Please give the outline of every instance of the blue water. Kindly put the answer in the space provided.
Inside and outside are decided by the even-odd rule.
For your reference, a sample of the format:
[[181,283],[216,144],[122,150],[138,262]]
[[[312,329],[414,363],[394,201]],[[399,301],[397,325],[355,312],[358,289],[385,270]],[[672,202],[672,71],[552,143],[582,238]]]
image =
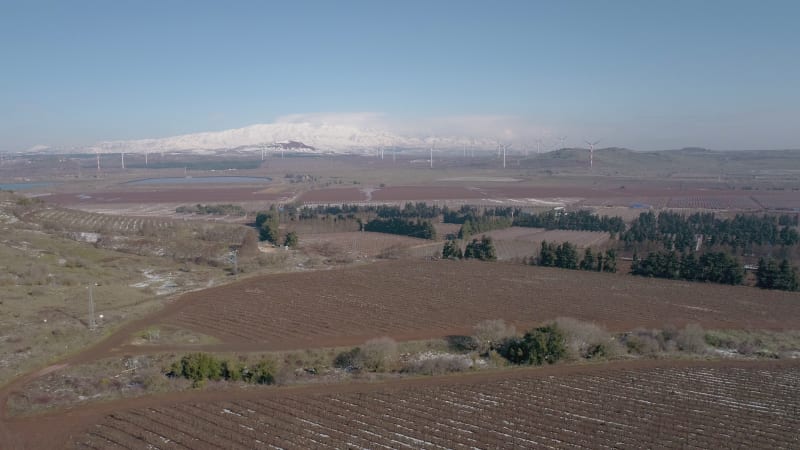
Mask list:
[[24,182],[22,183],[14,183],[0,184],[0,190],[12,190],[16,191],[21,190],[32,189],[51,186],[54,183],[42,182]]
[[228,184],[261,183],[267,183],[273,180],[268,177],[227,176],[207,176],[205,177],[173,177],[151,178],[130,181],[124,184],[145,185],[168,184]]

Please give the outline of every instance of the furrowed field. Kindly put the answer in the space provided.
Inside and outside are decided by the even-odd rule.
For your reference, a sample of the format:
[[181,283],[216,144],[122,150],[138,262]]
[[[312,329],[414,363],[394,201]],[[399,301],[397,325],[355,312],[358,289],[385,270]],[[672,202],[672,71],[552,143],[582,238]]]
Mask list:
[[566,370],[544,370],[498,374],[476,382],[465,379],[432,380],[389,386],[352,386],[344,392],[293,391],[234,394],[227,400],[195,401],[153,405],[110,413],[73,439],[73,449],[150,448],[156,449],[353,448],[463,449],[486,448],[794,448],[800,445],[800,412],[795,394],[800,387],[800,374],[797,364],[711,364],[682,367],[661,363],[661,367]]
[[160,317],[163,322],[203,332],[230,342],[258,342],[267,348],[276,349],[355,344],[372,337],[387,335],[400,339],[440,337],[448,333],[466,330],[481,320],[501,318],[524,327],[562,316],[600,323],[611,329],[623,331],[638,327],[680,326],[696,322],[707,328],[756,328],[781,330],[795,327],[800,308],[797,294],[759,290],[750,288],[712,285],[498,263],[411,260],[385,262],[350,268],[305,273],[279,274],[245,280],[235,284],[187,294]]

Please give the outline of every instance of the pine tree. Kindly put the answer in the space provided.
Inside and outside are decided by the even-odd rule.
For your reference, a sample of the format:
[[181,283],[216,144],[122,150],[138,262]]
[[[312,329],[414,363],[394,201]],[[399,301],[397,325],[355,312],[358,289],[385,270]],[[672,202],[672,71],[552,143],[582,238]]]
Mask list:
[[587,247],[584,252],[584,256],[580,263],[580,270],[594,270],[595,266],[595,258],[590,248]]
[[459,245],[453,240],[448,240],[444,245],[442,255],[442,259],[462,259],[463,255]]

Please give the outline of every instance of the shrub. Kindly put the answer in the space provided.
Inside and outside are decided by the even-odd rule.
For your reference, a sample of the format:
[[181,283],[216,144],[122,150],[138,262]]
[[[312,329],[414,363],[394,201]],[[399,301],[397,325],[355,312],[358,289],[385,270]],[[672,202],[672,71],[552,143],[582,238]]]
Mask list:
[[360,347],[355,347],[353,349],[341,352],[334,358],[333,363],[334,367],[340,368],[349,371],[359,371],[364,369],[364,355]]
[[521,338],[516,337],[508,338],[498,347],[498,352],[512,363],[517,364],[533,364],[540,365],[546,362],[552,364],[565,356],[566,352],[565,340],[563,335],[556,325],[553,323],[530,331]]
[[180,361],[173,364],[168,375],[175,377],[183,377],[192,381],[196,384],[206,379],[210,379],[219,380],[221,376],[221,365],[219,361],[211,355],[204,353],[192,353],[182,357]]
[[275,380],[274,373],[275,375],[275,365],[270,361],[262,360],[255,365],[252,370],[248,371],[248,377],[245,381],[258,384],[273,384]]
[[445,337],[445,339],[450,349],[461,352],[466,352],[473,351],[477,350],[479,346],[476,338],[472,336],[458,335],[450,335]]
[[676,338],[677,347],[682,351],[697,353],[704,353],[706,348],[705,333],[701,326],[697,324],[688,324],[684,329],[679,332]]
[[555,322],[557,327],[563,334],[565,339],[568,355],[573,358],[583,358],[612,357],[618,355],[621,350],[619,344],[611,334],[597,324],[585,322],[570,318],[558,318]]
[[201,387],[208,380],[216,380],[242,381],[259,384],[272,384],[275,380],[274,375],[276,371],[274,362],[267,360],[260,360],[253,368],[249,368],[239,363],[233,363],[229,361],[221,361],[206,353],[192,353],[182,357],[180,361],[174,362],[167,372],[167,376],[174,378],[182,377],[191,380],[195,387]]
[[364,368],[371,371],[385,371],[397,361],[398,355],[397,343],[390,338],[386,337],[373,339],[366,342],[362,349],[364,364]]
[[495,319],[493,320],[485,320],[474,326],[473,336],[476,342],[478,351],[482,354],[486,353],[497,346],[506,338],[516,335],[516,330],[514,326],[506,323],[501,319]]
[[623,338],[623,342],[626,346],[629,352],[644,355],[653,355],[663,350],[660,340],[655,337],[659,333],[654,330],[638,329],[630,333],[626,334]]

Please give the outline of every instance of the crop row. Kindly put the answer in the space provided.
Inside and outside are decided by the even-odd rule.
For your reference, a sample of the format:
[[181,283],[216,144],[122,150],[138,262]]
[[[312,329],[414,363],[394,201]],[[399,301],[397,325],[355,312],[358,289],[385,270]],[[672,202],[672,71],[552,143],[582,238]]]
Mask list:
[[760,207],[749,197],[742,196],[716,197],[694,197],[671,197],[667,203],[667,208],[715,209],[734,209],[738,210],[757,209]]
[[738,368],[727,367],[641,369],[555,376],[529,375],[484,382],[450,384],[440,381],[405,389],[381,388],[338,394],[304,394],[300,391],[267,396],[252,392],[246,400],[184,404],[114,413],[89,429],[73,443],[78,448],[228,448],[232,449],[259,448],[529,448],[533,447],[608,448],[676,447],[691,448],[796,448],[800,441],[800,371],[790,366]]
[[52,227],[81,232],[113,232],[123,234],[135,234],[150,230],[154,232],[173,228],[177,224],[173,221],[166,219],[118,216],[64,209],[46,209],[36,212],[32,219]]

